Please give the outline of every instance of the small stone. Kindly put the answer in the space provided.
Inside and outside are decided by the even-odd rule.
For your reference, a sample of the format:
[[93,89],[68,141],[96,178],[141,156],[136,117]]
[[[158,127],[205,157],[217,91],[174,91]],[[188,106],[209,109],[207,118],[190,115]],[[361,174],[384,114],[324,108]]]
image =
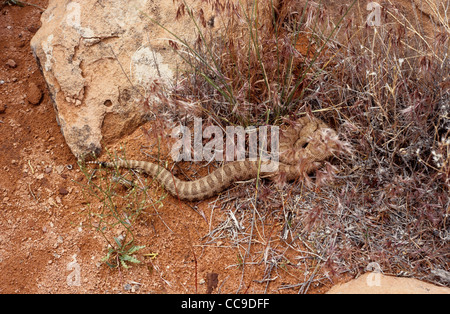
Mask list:
[[53,206],[56,205],[56,204],[53,198],[51,197],[49,197],[47,201],[49,205]]
[[42,92],[38,86],[35,83],[31,82],[30,82],[28,86],[27,95],[27,100],[30,104],[34,105],[38,105],[40,102],[42,98]]
[[55,167],[56,172],[59,174],[61,174],[63,172],[64,168],[64,167],[63,165],[59,165]]
[[69,194],[69,192],[65,187],[61,187],[59,190],[59,192],[61,195],[65,195]]
[[7,66],[11,68],[15,68],[17,67],[17,63],[12,59],[8,59],[6,63]]
[[27,27],[27,29],[29,32],[34,34],[35,33],[36,33],[39,28],[39,26],[35,25],[31,25]]
[[128,284],[124,284],[124,290],[126,291],[130,291],[132,287],[131,286],[131,285],[127,283]]

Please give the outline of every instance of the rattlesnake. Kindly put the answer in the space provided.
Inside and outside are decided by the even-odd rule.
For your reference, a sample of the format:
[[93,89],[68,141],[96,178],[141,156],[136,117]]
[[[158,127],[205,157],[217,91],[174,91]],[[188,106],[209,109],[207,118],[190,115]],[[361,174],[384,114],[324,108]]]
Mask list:
[[[336,141],[337,137],[336,132],[319,119],[308,117],[302,117],[291,126],[282,131],[280,137],[278,170],[274,172],[262,172],[261,162],[248,160],[230,162],[199,179],[194,181],[184,181],[177,178],[165,168],[155,163],[133,160],[110,162],[88,162],[99,164],[105,167],[111,167],[139,169],[152,176],[158,181],[173,195],[183,200],[194,201],[206,199],[222,191],[235,182],[252,179],[258,176],[273,178],[280,176],[287,181],[295,180],[305,173],[311,173],[320,167],[323,161],[332,156],[337,149]],[[263,161],[262,164],[269,162]]]

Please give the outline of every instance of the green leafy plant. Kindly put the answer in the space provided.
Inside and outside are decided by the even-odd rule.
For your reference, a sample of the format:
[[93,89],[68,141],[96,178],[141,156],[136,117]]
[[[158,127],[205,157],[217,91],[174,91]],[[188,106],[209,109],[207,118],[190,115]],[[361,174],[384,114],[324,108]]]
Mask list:
[[134,255],[138,251],[146,247],[144,246],[137,246],[133,245],[131,241],[127,243],[117,237],[114,237],[115,246],[108,248],[108,251],[106,255],[102,260],[102,262],[105,262],[109,267],[114,268],[121,266],[126,269],[130,268],[127,263],[132,263],[137,264],[141,263]]
[[[127,268],[127,263],[140,263],[133,255],[145,246],[137,245],[133,230],[135,222],[147,208],[151,207],[160,202],[164,196],[158,200],[152,201],[148,194],[148,188],[152,184],[131,170],[128,171],[115,168],[90,167],[80,161],[79,166],[85,177],[87,183],[77,182],[81,187],[88,201],[86,205],[88,210],[85,212],[87,216],[90,226],[102,236],[108,246],[107,253],[103,260],[108,265],[113,268],[120,266]],[[119,157],[117,153],[113,154],[108,151],[106,152],[111,160],[117,160]],[[124,152],[119,158],[127,160]],[[116,236],[119,232],[121,236]]]

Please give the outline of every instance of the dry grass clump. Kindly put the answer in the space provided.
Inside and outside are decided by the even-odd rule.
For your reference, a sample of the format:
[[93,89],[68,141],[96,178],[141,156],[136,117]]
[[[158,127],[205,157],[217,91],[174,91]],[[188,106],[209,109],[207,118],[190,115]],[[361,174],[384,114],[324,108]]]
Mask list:
[[[339,134],[352,144],[354,155],[342,157],[341,165],[346,165],[332,187],[322,188],[322,195],[335,196],[333,206],[316,206],[322,219],[308,226],[306,236],[330,250],[330,258],[339,270],[344,265],[350,269],[362,269],[370,262],[377,262],[385,273],[409,275],[449,285],[447,281],[432,275],[437,270],[449,271],[450,237],[449,200],[449,167],[450,121],[448,108],[450,99],[449,85],[449,27],[436,26],[432,34],[423,33],[420,25],[408,20],[393,5],[387,4],[383,7],[382,26],[375,28],[364,27],[364,21],[352,21],[356,24],[345,32],[346,42],[335,43],[334,57],[339,63],[320,78],[321,89],[315,98],[323,100],[327,98],[339,106],[334,115],[339,122]],[[323,231],[332,231],[330,237],[323,238]]]
[[[191,67],[180,79],[173,94],[163,96],[166,105],[177,103],[186,112],[193,112],[217,123],[251,125],[286,121],[305,113],[314,114],[333,125],[340,136],[352,149],[343,154],[309,180],[286,185],[284,189],[260,187],[257,195],[252,184],[236,198],[231,191],[221,197],[220,207],[228,211],[228,219],[204,238],[211,243],[225,237],[245,251],[240,258],[244,275],[246,263],[265,264],[266,278],[252,278],[269,285],[283,262],[283,272],[306,266],[305,280],[293,285],[280,285],[277,289],[295,289],[299,292],[307,292],[312,283],[322,282],[342,273],[359,274],[375,262],[384,273],[416,277],[447,286],[450,267],[450,188],[450,77],[448,8],[437,8],[438,22],[430,33],[425,31],[419,19],[420,11],[413,11],[415,18],[405,17],[401,8],[391,1],[383,2],[381,26],[369,27],[366,22],[368,12],[358,6],[342,5],[339,17],[333,20],[319,3],[290,0],[274,2],[270,1],[228,2],[205,1],[213,6],[222,23],[220,33],[212,26],[214,19],[207,20],[203,11],[195,12],[184,2],[178,2],[178,17],[189,16],[198,33],[197,41],[191,44],[179,37],[171,44]],[[256,251],[251,249],[256,243],[256,229],[259,237],[265,234],[265,245]],[[287,252],[296,256],[297,262],[284,263]],[[270,244],[275,237],[279,241],[276,248]],[[273,227],[275,222],[282,226],[280,230]]]
[[[297,0],[273,1],[225,1],[213,0],[204,2],[211,6],[213,14],[208,18],[202,7],[196,11],[184,1],[176,1],[177,7],[176,19],[190,19],[196,32],[196,42],[191,42],[178,36],[162,25],[175,38],[169,41],[171,46],[188,65],[189,75],[181,75],[176,84],[174,92],[162,95],[162,107],[171,109],[171,113],[178,112],[189,113],[224,124],[236,124],[244,126],[266,124],[279,124],[280,118],[289,115],[294,116],[300,114],[304,105],[302,99],[306,90],[312,83],[316,74],[312,69],[322,67],[325,61],[318,58],[323,53],[325,46],[332,34],[336,32],[341,21],[327,30],[325,34],[315,34],[306,29],[317,24],[312,14],[323,14],[316,5],[302,6]],[[351,6],[342,12],[344,16]]]

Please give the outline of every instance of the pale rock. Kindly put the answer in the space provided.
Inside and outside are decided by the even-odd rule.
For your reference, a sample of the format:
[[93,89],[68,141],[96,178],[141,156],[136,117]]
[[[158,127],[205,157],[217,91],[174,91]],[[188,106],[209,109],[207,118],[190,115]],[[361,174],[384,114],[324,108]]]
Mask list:
[[450,288],[445,287],[441,287],[425,282],[412,278],[406,278],[387,276],[380,273],[369,272],[349,282],[332,287],[327,293],[330,294],[450,294]]
[[[113,0],[105,2],[94,0],[73,1],[67,0],[50,0],[48,7],[41,17],[42,25],[31,41],[31,47],[45,77],[54,106],[58,122],[67,143],[73,153],[78,157],[92,152],[101,153],[101,143],[113,142],[132,132],[145,121],[148,115],[142,108],[143,96],[148,97],[150,85],[156,80],[161,84],[170,87],[179,60],[169,47],[167,39],[171,37],[164,29],[152,22],[151,18],[166,26],[183,38],[195,40],[194,29],[189,19],[175,20],[177,5],[171,1],[161,0]],[[198,0],[193,5],[199,7],[205,4]],[[207,18],[208,10],[204,8]]]

